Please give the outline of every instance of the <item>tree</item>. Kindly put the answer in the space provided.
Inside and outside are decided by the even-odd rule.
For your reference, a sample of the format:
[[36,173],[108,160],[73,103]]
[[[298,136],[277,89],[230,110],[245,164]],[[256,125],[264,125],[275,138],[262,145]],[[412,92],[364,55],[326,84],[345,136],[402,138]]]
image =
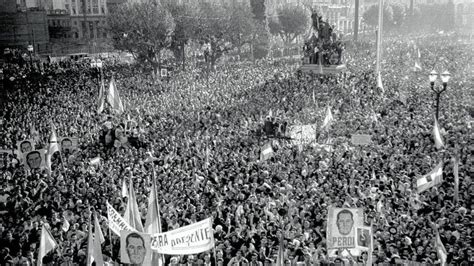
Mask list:
[[278,9],[277,12],[278,15],[276,19],[271,19],[269,22],[270,33],[275,35],[279,35],[286,43],[290,43],[294,41],[296,37],[304,33],[307,29],[309,21],[308,15],[305,9],[299,6],[287,5]]
[[238,48],[240,55],[240,50],[244,45],[251,44],[254,38],[254,34],[256,30],[256,24],[258,23],[254,18],[253,20],[253,15],[248,5],[240,3],[234,3],[226,7],[226,13],[229,14],[229,24],[228,31],[226,34],[227,39],[233,44],[233,46]]
[[185,5],[179,5],[172,1],[170,1],[165,5],[166,9],[170,12],[174,20],[175,24],[175,28],[172,34],[171,39],[171,43],[169,48],[173,54],[177,61],[183,61],[183,70],[185,66],[185,47],[192,38],[195,31],[196,23],[195,15],[193,11],[189,6]]
[[[376,27],[378,26],[378,20],[379,16],[378,15],[379,5],[372,5],[370,8],[363,13],[363,19],[365,23],[369,26]],[[383,11],[383,26],[385,29],[386,25],[388,29],[391,26],[393,18],[393,12],[390,6],[386,5],[385,4]]]
[[229,41],[230,23],[230,19],[223,6],[209,3],[207,2],[200,2],[197,8],[196,25],[194,35],[197,41],[202,45],[208,47],[205,49],[206,61],[214,65],[219,58],[226,52],[232,49],[232,45]]
[[265,10],[266,12],[265,1],[266,0],[250,0],[250,6],[255,19],[261,23],[264,23],[266,19]]
[[143,3],[135,3],[131,4],[124,4],[117,8],[113,13],[108,16],[108,20],[109,32],[111,33],[114,47],[119,50],[127,51],[133,54],[137,59],[150,64],[155,72],[159,67],[161,50],[170,46],[172,34],[175,28],[175,23],[170,13],[157,4]]

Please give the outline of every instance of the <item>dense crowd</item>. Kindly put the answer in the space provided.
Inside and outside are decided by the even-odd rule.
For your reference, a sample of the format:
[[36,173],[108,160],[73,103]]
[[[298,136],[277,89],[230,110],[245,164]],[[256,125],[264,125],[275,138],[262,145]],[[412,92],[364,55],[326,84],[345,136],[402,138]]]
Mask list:
[[[36,137],[38,148],[47,146],[52,121],[59,137],[78,137],[79,145],[77,151],[54,154],[52,176],[44,170],[26,171],[13,154],[1,168],[0,213],[0,264],[35,264],[41,226],[46,223],[60,247],[43,260],[58,265],[85,265],[88,227],[91,211],[98,211],[106,240],[101,249],[107,261],[119,261],[119,238],[108,234],[106,205],[107,201],[123,214],[127,200],[121,196],[122,180],[132,174],[139,208],[145,220],[152,173],[151,166],[144,163],[148,150],[158,159],[156,167],[163,232],[213,216],[217,251],[190,256],[165,257],[170,265],[210,262],[226,265],[270,265],[276,262],[280,235],[284,238],[285,259],[290,263],[304,262],[310,264],[350,261],[367,262],[367,254],[357,257],[328,257],[326,247],[327,210],[329,206],[364,208],[364,223],[374,226],[373,263],[394,263],[397,259],[434,264],[440,263],[434,244],[433,222],[438,225],[441,238],[448,252],[448,264],[469,265],[474,263],[472,236],[472,155],[473,149],[472,116],[473,58],[472,47],[451,38],[429,36],[414,40],[420,50],[422,71],[413,71],[414,45],[404,40],[388,40],[385,47],[382,78],[384,89],[377,88],[373,68],[374,60],[373,43],[348,46],[346,54],[348,70],[344,74],[320,77],[297,74],[295,64],[273,60],[221,65],[208,74],[193,68],[174,73],[169,82],[157,83],[137,67],[122,65],[106,65],[103,70],[104,79],[114,77],[125,105],[125,113],[117,115],[109,111],[97,114],[99,80],[96,72],[87,65],[68,63],[47,64],[35,69],[10,65],[3,67],[10,88],[7,100],[0,112],[0,149],[13,150],[17,141]],[[289,125],[315,124],[321,126],[327,105],[331,107],[335,121],[326,129],[316,131],[316,142],[330,144],[332,149],[321,149],[314,145],[299,147],[284,139],[273,140],[274,156],[265,162],[260,160],[261,147],[270,140],[256,133],[270,112]],[[453,76],[441,101],[439,122],[445,144],[445,149],[436,150],[431,133],[434,110],[434,96],[429,87],[427,73],[433,68],[450,71]],[[136,121],[135,133],[140,145],[105,145],[101,139],[107,123],[119,127],[128,117]],[[442,184],[421,194],[416,193],[416,178],[429,172],[440,161],[444,162]],[[372,145],[362,147],[351,145],[350,136],[356,134],[372,134]],[[453,157],[459,158],[459,200],[454,201]],[[101,164],[90,164],[90,159],[101,157]],[[63,231],[66,219],[71,226]]]

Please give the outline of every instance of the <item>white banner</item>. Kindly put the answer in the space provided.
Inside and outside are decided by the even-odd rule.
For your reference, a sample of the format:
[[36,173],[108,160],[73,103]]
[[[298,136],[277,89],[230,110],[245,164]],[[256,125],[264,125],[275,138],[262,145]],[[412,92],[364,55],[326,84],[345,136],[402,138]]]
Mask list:
[[363,227],[363,210],[354,208],[336,208],[330,207],[328,212],[327,235],[327,249],[337,249],[356,248],[356,227]]
[[108,223],[109,227],[115,234],[119,236],[121,235],[121,231],[127,231],[136,232],[136,230],[130,226],[114,208],[107,202],[107,207]]
[[214,248],[214,241],[211,218],[208,218],[199,222],[167,232],[154,234],[151,237],[151,247],[154,251],[162,254],[175,255],[180,255],[195,254],[207,251]]

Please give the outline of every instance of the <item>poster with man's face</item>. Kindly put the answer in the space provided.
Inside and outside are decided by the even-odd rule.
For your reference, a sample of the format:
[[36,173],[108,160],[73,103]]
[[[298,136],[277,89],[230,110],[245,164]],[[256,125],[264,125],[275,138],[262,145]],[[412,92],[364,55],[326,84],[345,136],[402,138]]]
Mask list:
[[18,141],[17,144],[17,148],[18,154],[22,154],[30,152],[34,150],[35,148],[35,144],[36,144],[32,139],[28,139],[26,140]]
[[27,170],[36,169],[41,169],[45,167],[46,166],[45,161],[45,156],[46,150],[42,149],[40,150],[34,150],[23,154],[23,160],[25,167]]
[[152,253],[151,246],[151,239],[149,234],[145,234],[136,232],[125,231],[121,231],[121,244],[120,248],[121,256],[121,262],[138,266],[143,265],[151,265],[151,257]]
[[77,149],[77,145],[78,141],[77,138],[73,137],[64,137],[60,139],[59,142],[61,149],[62,152],[68,151],[71,152]]
[[359,227],[363,225],[363,210],[354,208],[336,208],[330,207],[328,213],[327,233],[328,245],[328,249],[350,248],[354,248],[356,245],[355,241],[356,233],[356,227]]

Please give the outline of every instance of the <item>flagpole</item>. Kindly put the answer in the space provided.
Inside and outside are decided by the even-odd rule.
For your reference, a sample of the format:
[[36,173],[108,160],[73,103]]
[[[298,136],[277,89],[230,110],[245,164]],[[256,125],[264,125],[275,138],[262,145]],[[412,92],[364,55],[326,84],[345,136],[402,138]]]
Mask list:
[[378,74],[380,71],[380,64],[382,53],[381,49],[382,45],[382,41],[383,21],[383,6],[384,2],[383,0],[379,0],[378,24],[377,37],[377,43],[376,62],[376,73]]

